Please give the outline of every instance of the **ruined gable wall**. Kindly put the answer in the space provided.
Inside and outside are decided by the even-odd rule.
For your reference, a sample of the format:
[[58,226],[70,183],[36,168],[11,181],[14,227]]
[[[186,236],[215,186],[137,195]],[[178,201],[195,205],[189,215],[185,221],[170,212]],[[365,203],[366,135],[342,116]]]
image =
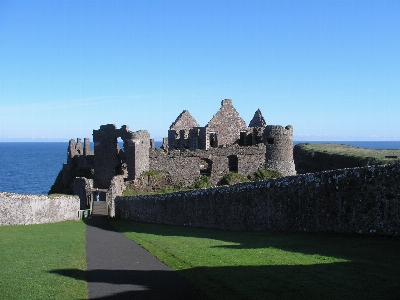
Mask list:
[[240,131],[246,131],[247,127],[245,122],[239,115],[235,108],[234,108],[230,99],[226,99],[222,101],[220,110],[216,113],[207,125],[209,132],[217,132],[218,141],[218,145],[228,145],[233,144],[239,141],[240,137]]
[[223,229],[228,230],[259,230],[297,232],[319,232],[400,235],[400,164],[337,170],[275,179],[265,181],[245,183],[229,186],[159,195],[132,197],[117,197],[115,201],[115,209],[120,218],[142,222]]
[[188,146],[189,130],[192,128],[200,126],[187,110],[184,110],[171,125],[168,132],[168,140],[169,150],[179,149],[183,149]]

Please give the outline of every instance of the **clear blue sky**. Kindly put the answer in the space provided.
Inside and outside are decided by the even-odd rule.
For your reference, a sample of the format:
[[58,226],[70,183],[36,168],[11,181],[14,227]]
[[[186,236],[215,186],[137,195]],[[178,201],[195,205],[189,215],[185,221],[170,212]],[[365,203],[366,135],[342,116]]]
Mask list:
[[323,1],[248,1],[189,0],[177,1],[79,1],[67,0],[38,1],[0,0],[0,141],[66,141],[72,138],[92,137],[92,130],[103,124],[114,123],[119,127],[125,124],[133,131],[146,129],[156,141],[167,136],[168,127],[184,109],[188,110],[201,126],[205,126],[219,108],[222,99],[230,98],[247,125],[259,107],[268,125],[294,125],[294,140],[400,140],[400,1]]

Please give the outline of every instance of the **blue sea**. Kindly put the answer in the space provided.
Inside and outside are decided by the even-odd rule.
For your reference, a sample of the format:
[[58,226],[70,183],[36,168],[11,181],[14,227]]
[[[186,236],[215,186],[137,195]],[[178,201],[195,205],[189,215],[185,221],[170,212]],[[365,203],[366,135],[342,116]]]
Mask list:
[[[50,189],[63,165],[67,160],[67,154],[68,142],[4,142],[0,144],[0,191],[27,194],[47,194]],[[381,149],[400,149],[400,141],[357,141],[351,142],[347,141],[321,142],[311,141],[308,143],[327,143],[346,144],[362,148]],[[156,147],[161,146],[161,142],[156,142]],[[301,143],[297,141],[293,144]]]

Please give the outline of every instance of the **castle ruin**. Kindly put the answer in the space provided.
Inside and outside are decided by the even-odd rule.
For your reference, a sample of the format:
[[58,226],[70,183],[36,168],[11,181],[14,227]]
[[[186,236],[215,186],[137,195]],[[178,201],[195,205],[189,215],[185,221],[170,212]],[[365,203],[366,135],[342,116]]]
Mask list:
[[[161,171],[168,174],[170,184],[180,186],[190,186],[199,179],[201,175],[209,176],[211,184],[217,185],[224,175],[230,172],[235,172],[246,176],[267,165],[269,169],[278,171],[284,176],[296,175],[293,157],[293,126],[279,126],[267,125],[260,110],[256,111],[248,126],[235,109],[230,99],[224,99],[221,103],[221,107],[211,119],[206,126],[201,127],[188,111],[184,110],[171,125],[168,131],[168,137],[163,139],[163,144],[161,148],[155,148],[148,132],[144,130],[133,132],[125,125],[118,129],[114,124],[103,125],[97,130],[93,130],[94,151],[90,150],[88,138],[84,140],[84,148],[79,140],[71,140],[68,149],[68,160],[62,169],[67,171],[75,164],[79,165],[81,169],[92,169],[93,175],[92,187],[102,189],[108,189],[114,177],[123,178],[118,182],[135,181],[145,171]],[[122,139],[123,143],[122,149],[118,144],[118,138]]]

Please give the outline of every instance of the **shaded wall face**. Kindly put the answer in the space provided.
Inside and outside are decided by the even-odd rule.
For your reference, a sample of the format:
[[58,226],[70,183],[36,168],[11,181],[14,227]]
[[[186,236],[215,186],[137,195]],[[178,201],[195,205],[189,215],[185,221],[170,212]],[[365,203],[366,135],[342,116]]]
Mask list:
[[95,139],[94,144],[94,151],[95,155],[94,164],[94,183],[95,187],[103,189],[107,189],[109,186],[112,179],[116,174],[116,170],[120,162],[117,155],[117,138],[113,137],[105,137],[101,138]]
[[303,232],[319,232],[396,235],[400,235],[400,164],[339,170],[281,178],[272,180],[239,184],[231,186],[160,195],[134,197],[116,197],[115,202],[116,213],[120,218],[143,222],[224,229],[229,230],[261,230]]

